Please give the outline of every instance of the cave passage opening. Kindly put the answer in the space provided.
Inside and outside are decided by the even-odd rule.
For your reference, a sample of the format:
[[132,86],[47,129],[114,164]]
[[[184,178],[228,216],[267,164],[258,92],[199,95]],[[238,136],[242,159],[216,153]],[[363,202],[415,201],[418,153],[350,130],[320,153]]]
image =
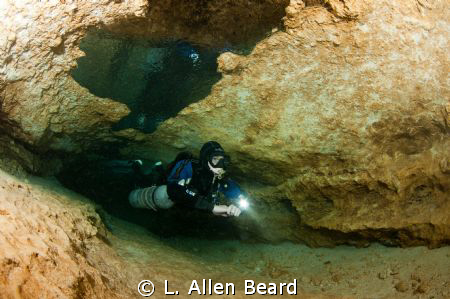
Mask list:
[[[70,72],[74,80],[98,97],[107,98],[126,104],[130,110],[129,114],[113,126],[112,130],[136,129],[146,134],[152,134],[162,122],[178,114],[183,108],[208,96],[213,85],[220,80],[222,75],[217,70],[217,57],[224,52],[231,52],[240,55],[248,55],[257,43],[282,28],[282,20],[289,0],[249,1],[208,1],[152,1],[145,18],[135,17],[119,20],[115,23],[90,30],[80,42],[80,48],[86,55],[77,60],[78,66]],[[134,186],[132,170],[126,159],[140,158],[129,152],[126,157],[120,154],[128,144],[119,142],[112,144],[99,144],[90,152],[85,152],[64,161],[64,167],[57,177],[67,187],[95,201],[109,214],[140,225],[161,236],[192,236],[206,239],[217,238],[241,239],[243,233],[227,219],[195,211],[180,210],[176,208],[156,213],[146,210],[132,209],[128,202],[128,195]],[[157,161],[144,161],[151,165]]]
[[175,115],[185,107],[206,97],[210,92],[213,85],[220,80],[221,75],[217,70],[217,57],[223,52],[233,50],[228,47],[214,48],[191,43],[183,40],[167,39],[152,40],[148,39],[125,37],[101,30],[99,31],[90,31],[80,43],[80,48],[87,54],[78,60],[78,66],[71,73],[72,77],[81,85],[87,88],[92,94],[104,98],[109,98],[126,104],[130,108],[131,113],[114,125],[113,130],[132,128],[140,130],[146,133],[152,133],[160,123]]
[[[148,209],[138,209],[131,206],[128,200],[129,193],[133,190],[143,187],[137,185],[136,177],[129,160],[110,159],[93,154],[88,157],[75,160],[64,168],[57,176],[58,180],[66,187],[98,203],[97,211],[105,224],[110,231],[114,232],[114,226],[110,216],[144,227],[151,233],[163,239],[169,240],[181,237],[209,240],[239,240],[250,237],[247,232],[241,231],[237,226],[233,225],[233,219],[215,216],[209,212],[175,206],[169,209],[155,211]],[[152,171],[153,161],[144,160],[143,172],[147,173],[147,178],[152,181]]]
[[[220,80],[221,75],[217,70],[217,58],[222,52],[229,51],[243,55],[248,54],[252,47],[247,45],[232,48],[227,46],[216,48],[191,43],[177,39],[149,39],[126,37],[101,30],[89,32],[79,45],[86,55],[78,59],[78,66],[71,73],[72,77],[82,86],[98,97],[107,98],[126,104],[132,112],[113,126],[113,130],[121,130],[131,128],[150,134],[155,131],[160,123],[175,115],[185,107],[206,97],[215,83]],[[128,201],[128,195],[136,187],[135,176],[129,158],[121,156],[120,149],[127,144],[99,145],[95,151],[81,154],[67,162],[57,177],[63,185],[93,200],[101,206],[98,210],[108,226],[108,214],[144,227],[161,237],[183,236],[210,239],[239,239],[241,232],[227,219],[202,212],[177,208],[155,212],[150,210],[132,208]],[[145,166],[151,165],[143,171],[149,172],[156,161],[145,160]]]

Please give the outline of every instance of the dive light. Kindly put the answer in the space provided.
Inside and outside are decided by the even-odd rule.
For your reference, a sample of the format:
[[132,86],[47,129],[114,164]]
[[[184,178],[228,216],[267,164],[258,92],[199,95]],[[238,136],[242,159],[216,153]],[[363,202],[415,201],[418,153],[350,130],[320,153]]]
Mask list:
[[249,203],[247,198],[245,196],[241,195],[240,194],[238,198],[239,200],[239,205],[240,209],[244,210],[248,208],[249,207]]

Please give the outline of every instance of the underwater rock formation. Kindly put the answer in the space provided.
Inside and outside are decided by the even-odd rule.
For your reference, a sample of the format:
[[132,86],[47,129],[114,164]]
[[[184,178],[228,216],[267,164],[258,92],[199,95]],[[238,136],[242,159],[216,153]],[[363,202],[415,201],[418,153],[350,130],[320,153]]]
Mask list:
[[[241,42],[255,36],[258,31],[265,27],[260,24],[277,24],[282,16],[284,7],[288,4],[286,0],[248,1],[202,1],[194,4],[190,1],[153,1],[151,7],[147,0],[80,2],[69,0],[54,0],[50,1],[25,0],[23,1],[2,1],[0,12],[2,32],[0,34],[0,119],[9,121],[8,134],[33,146],[33,150],[43,153],[53,149],[68,152],[79,152],[91,147],[99,142],[112,142],[118,140],[110,132],[111,125],[130,113],[125,105],[105,99],[99,99],[77,84],[69,74],[70,70],[76,67],[76,60],[85,54],[78,47],[81,40],[89,30],[102,29],[124,35],[130,34],[141,37],[157,39],[161,38],[184,39],[213,46],[225,46],[229,42]],[[210,29],[214,29],[213,36]],[[240,33],[236,34],[238,28]]]
[[76,201],[74,194],[70,194],[47,183],[46,187],[38,187],[25,181],[14,178],[0,171],[0,222],[2,229],[0,236],[0,285],[2,298],[32,298],[37,296],[41,298],[99,298],[98,294],[103,294],[104,297],[119,298],[133,295],[126,285],[126,279],[121,272],[110,276],[97,264],[94,268],[92,264],[108,256],[110,260],[114,258],[115,263],[121,263],[112,249],[101,241],[106,239],[106,230],[92,204],[78,196]]
[[[82,147],[94,143],[97,137],[102,138],[102,132],[109,131],[110,125],[128,113],[128,109],[123,105],[106,99],[97,98],[81,87],[69,76],[69,70],[76,66],[76,59],[84,54],[78,48],[77,44],[88,28],[103,23],[107,24],[121,17],[144,14],[145,2],[136,1],[125,3],[109,5],[93,3],[80,3],[72,1],[5,1],[0,8],[2,32],[0,39],[0,53],[1,109],[3,117],[10,121],[9,134],[35,147],[38,151],[43,152],[53,149],[59,149],[67,151],[80,151]],[[76,135],[88,137],[78,141]]]
[[[347,240],[370,239],[392,244],[412,245],[425,243],[433,246],[450,241],[449,167],[449,127],[448,56],[445,50],[448,45],[448,30],[446,26],[449,13],[443,2],[435,1],[431,7],[418,2],[329,1],[327,6],[305,6],[302,1],[291,1],[284,18],[285,32],[278,31],[258,44],[246,58],[224,53],[219,59],[219,68],[223,73],[223,79],[213,87],[211,95],[204,100],[186,108],[176,117],[167,121],[149,138],[137,133],[121,132],[121,136],[148,140],[142,145],[132,145],[125,152],[146,155],[151,148],[151,154],[164,158],[168,147],[195,150],[207,139],[219,139],[232,156],[235,174],[248,184],[257,201],[265,201],[258,210],[260,230],[268,240],[288,239],[305,240],[311,244],[328,244]],[[325,239],[313,234],[318,231]]]
[[[285,282],[288,271],[282,270],[281,266],[270,260],[270,251],[263,261],[259,260],[265,248],[258,249],[258,253],[253,259],[245,260],[249,253],[255,253],[255,248],[249,246],[243,254],[238,242],[226,243],[219,241],[208,244],[199,244],[198,240],[186,240],[185,249],[174,243],[166,243],[148,233],[145,229],[121,222],[117,219],[101,219],[98,213],[97,206],[85,198],[62,187],[55,181],[33,177],[24,180],[11,176],[0,170],[0,280],[1,298],[140,298],[137,287],[142,279],[151,279],[156,289],[155,294],[157,298],[164,297],[165,280],[169,281],[171,291],[175,288],[180,290],[180,298],[191,298],[187,293],[193,278],[200,282],[206,277],[216,282],[236,284],[236,295],[232,298],[248,298],[244,293],[244,280],[250,278],[258,281]],[[316,272],[312,271],[304,281],[298,289],[298,295],[302,298],[348,298],[344,295],[334,296],[333,292],[341,293],[335,289],[325,294],[319,293],[323,283],[317,284]],[[314,256],[310,249],[303,246],[301,255]],[[444,288],[435,288],[431,291],[426,289],[427,294],[445,292]],[[367,294],[363,278],[358,288],[363,294]],[[430,286],[443,285],[440,277]],[[204,260],[205,253],[211,254],[209,263]],[[441,258],[446,252],[440,252],[436,257]],[[420,279],[425,280],[425,275],[420,272]],[[240,268],[236,264],[236,260],[241,263]],[[210,262],[219,258],[220,262]],[[442,276],[442,271],[438,271],[438,276]],[[224,296],[211,296],[216,299]],[[106,228],[104,223],[111,227]]]
[[[445,1],[366,1],[348,0],[309,1],[291,0],[280,31],[267,7],[284,8],[286,1],[255,1],[251,7],[257,15],[244,16],[237,13],[248,1],[203,1],[196,6],[187,1],[155,1],[111,1],[88,2],[27,0],[3,2],[0,12],[2,31],[0,35],[0,127],[12,140],[17,140],[30,155],[42,155],[54,152],[81,153],[109,142],[128,142],[122,150],[123,156],[170,160],[179,149],[198,150],[205,140],[218,139],[233,158],[233,172],[253,196],[257,217],[242,227],[256,232],[266,240],[277,241],[286,239],[307,242],[313,245],[326,245],[363,240],[378,240],[389,244],[438,246],[450,240],[449,92],[448,87],[448,29],[449,9]],[[118,34],[157,38],[166,37],[181,38],[214,46],[233,40],[233,31],[242,30],[242,38],[249,38],[262,22],[270,23],[274,29],[271,35],[260,41],[248,57],[225,53],[219,59],[219,69],[224,75],[207,98],[182,110],[179,115],[162,123],[154,134],[147,135],[135,130],[112,132],[111,125],[130,112],[126,106],[108,99],[100,99],[76,83],[68,74],[82,54],[77,45],[90,28],[108,29]],[[221,11],[238,15],[234,22]],[[15,148],[16,143],[4,142],[5,146]]]

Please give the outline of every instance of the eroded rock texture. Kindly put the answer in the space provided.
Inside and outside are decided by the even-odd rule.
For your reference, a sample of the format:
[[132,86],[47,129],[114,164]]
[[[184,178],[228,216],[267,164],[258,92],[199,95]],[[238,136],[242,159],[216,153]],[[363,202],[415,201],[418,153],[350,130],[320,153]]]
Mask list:
[[[373,3],[362,1],[331,1],[324,7],[306,7],[302,1],[292,1],[286,11],[285,32],[278,32],[259,43],[247,58],[225,53],[219,59],[219,67],[224,76],[207,99],[183,110],[179,116],[164,123],[145,145],[130,148],[130,152],[140,150],[143,156],[149,148],[163,157],[167,147],[198,149],[205,138],[220,140],[233,157],[236,171],[244,180],[253,184],[250,188],[258,199],[268,203],[258,213],[262,232],[269,239],[302,239],[314,244],[323,244],[329,242],[316,236],[310,240],[310,228],[316,229],[336,242],[345,239],[372,238],[391,243],[410,244],[427,243],[435,245],[449,240],[449,127],[448,57],[445,50],[448,45],[448,9],[443,2],[436,1],[428,5],[418,2]],[[285,212],[294,210],[294,215],[290,219]],[[262,188],[255,186],[254,182],[261,183]],[[298,223],[305,231],[300,232]]]
[[[188,298],[198,293],[187,294],[194,278],[201,284],[203,277],[218,281],[236,284],[236,295],[232,298],[246,298],[244,291],[244,282],[248,277],[260,281],[279,283],[286,280],[288,273],[270,259],[270,253],[261,260],[264,249],[255,254],[255,248],[246,248],[254,254],[250,260],[247,253],[241,254],[240,244],[218,241],[206,245],[187,239],[184,249],[178,242],[169,244],[150,234],[146,230],[112,218],[104,222],[109,226],[108,231],[96,211],[96,206],[88,200],[63,188],[56,182],[30,177],[24,181],[0,171],[0,224],[2,228],[0,235],[0,298],[141,298],[136,288],[142,279],[151,279],[155,286],[154,297],[159,298],[167,298],[171,295],[164,295],[165,281],[169,282],[171,287],[180,291],[180,298]],[[309,278],[304,281],[296,294],[302,298],[347,298],[346,294],[335,290],[322,294],[319,287],[309,283]],[[441,270],[432,273],[439,277],[433,284],[433,293],[447,292],[440,282]],[[368,293],[365,281],[368,278],[363,277],[360,289],[364,295]],[[205,254],[212,254],[212,259],[205,263]],[[429,283],[424,274],[420,274],[419,278]],[[235,264],[240,258],[244,260],[239,267]],[[297,273],[289,273],[289,277],[297,277]],[[445,256],[445,252],[441,252],[437,257]],[[224,295],[213,295],[214,299]],[[423,258],[428,261],[428,267],[434,264]],[[316,285],[319,278],[314,278]],[[307,275],[318,275],[314,272]],[[313,254],[306,252],[306,256]]]
[[53,151],[79,152],[106,142],[128,140],[129,146],[121,151],[124,156],[169,159],[180,149],[198,150],[205,140],[218,139],[232,156],[234,163],[233,173],[255,198],[256,217],[245,226],[269,240],[302,240],[314,245],[326,245],[362,239],[407,245],[423,243],[437,246],[450,239],[449,150],[448,31],[449,8],[445,1],[300,1],[292,0],[285,11],[283,29],[260,41],[249,56],[226,53],[219,57],[219,69],[224,76],[205,100],[187,107],[176,117],[165,122],[150,136],[131,130],[113,133],[109,127],[129,112],[126,106],[107,99],[99,99],[77,84],[68,74],[81,54],[77,46],[89,28],[103,28],[125,35],[130,34],[148,37],[175,37],[212,45],[232,41],[233,31],[241,30],[243,38],[248,38],[262,22],[275,27],[274,16],[266,6],[279,10],[287,4],[282,1],[258,1],[249,7],[256,8],[244,23],[242,13],[234,23],[222,12],[232,12],[228,17],[243,11],[246,1],[203,1],[197,6],[190,2],[102,1],[98,2],[54,1],[4,1],[1,8],[0,60],[1,124],[10,137],[31,146],[29,150],[38,153]]
[[[49,185],[39,187],[9,176],[0,170],[0,221],[2,228],[0,236],[0,286],[2,290],[0,297],[5,298],[32,298],[37,296],[43,298],[107,298],[121,298],[134,295],[126,284],[126,279],[120,271],[113,275],[100,269],[102,264],[93,266],[95,259],[100,260],[107,256],[118,264],[122,263],[113,250],[100,240],[106,240],[106,230],[92,205],[78,196],[77,200],[62,189],[56,189],[53,184],[53,191],[48,190]],[[117,285],[110,284],[114,281]]]
[[[125,106],[105,99],[101,100],[92,95],[73,81],[68,74],[69,70],[76,66],[76,59],[83,54],[76,45],[89,26],[97,26],[101,23],[109,24],[118,18],[125,18],[128,14],[137,15],[144,13],[145,2],[136,2],[106,5],[108,1],[102,3],[81,3],[73,1],[4,1],[0,10],[2,27],[0,58],[2,67],[0,72],[3,83],[1,106],[2,113],[14,125],[10,127],[10,134],[43,151],[53,148],[74,151],[80,151],[82,147],[80,140],[75,141],[77,135],[94,137],[102,135],[102,131],[108,131],[110,125],[129,112]],[[84,138],[84,142],[90,139]]]
[[125,36],[130,35],[146,38],[159,38],[184,39],[213,46],[223,46],[230,42],[246,42],[253,31],[258,33],[251,36],[264,34],[280,21],[288,1],[198,1],[153,1],[151,7],[146,0],[84,2],[69,0],[55,0],[49,1],[26,0],[22,1],[3,1],[0,5],[1,28],[0,39],[0,98],[2,123],[8,122],[8,134],[29,144],[34,145],[34,150],[42,153],[50,150],[79,152],[105,141],[109,142],[118,141],[110,132],[110,126],[130,112],[125,105],[105,99],[97,98],[78,85],[69,75],[69,71],[76,66],[76,59],[83,55],[77,46],[88,30],[103,29]]

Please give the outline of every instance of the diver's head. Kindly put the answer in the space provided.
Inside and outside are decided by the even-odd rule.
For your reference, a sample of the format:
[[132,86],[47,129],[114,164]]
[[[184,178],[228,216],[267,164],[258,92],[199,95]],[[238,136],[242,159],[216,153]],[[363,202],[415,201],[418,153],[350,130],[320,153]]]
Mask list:
[[219,175],[223,175],[225,172],[230,160],[228,156],[225,154],[224,150],[218,142],[214,141],[209,141],[202,146],[200,153],[200,157],[201,163],[203,168],[208,169],[215,174]]

